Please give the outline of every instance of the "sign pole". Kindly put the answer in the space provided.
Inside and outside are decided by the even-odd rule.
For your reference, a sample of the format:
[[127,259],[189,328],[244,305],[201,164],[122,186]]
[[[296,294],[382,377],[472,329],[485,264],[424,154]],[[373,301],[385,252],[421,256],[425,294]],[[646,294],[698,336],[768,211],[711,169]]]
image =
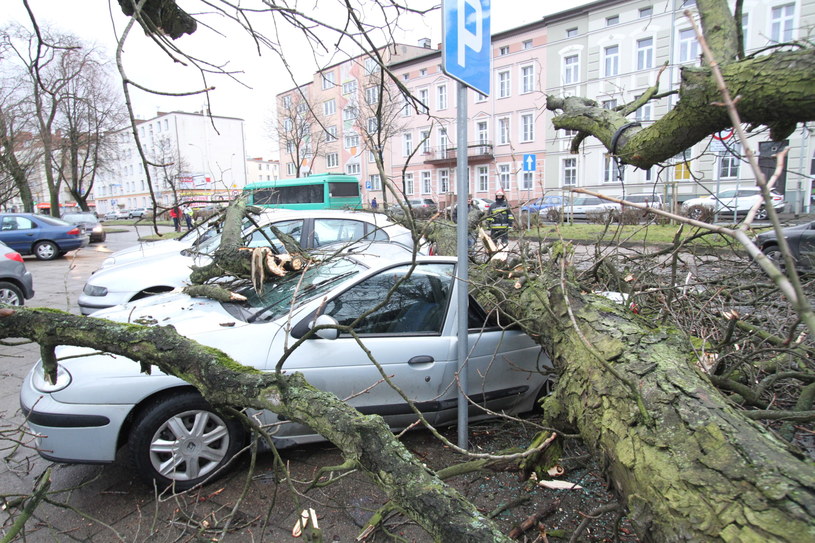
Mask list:
[[457,298],[458,328],[457,340],[458,412],[458,446],[466,450],[468,446],[468,381],[467,374],[469,307],[468,240],[469,186],[467,144],[467,86],[471,87],[485,95],[489,95],[491,71],[490,0],[442,0],[443,35],[442,62],[443,71],[458,82],[457,97],[457,237],[457,266],[458,294]]
[[458,318],[458,339],[457,346],[458,366],[458,443],[459,447],[466,450],[468,446],[468,400],[466,396],[468,381],[466,361],[468,354],[468,308],[469,304],[468,241],[469,186],[467,144],[467,87],[459,81],[457,97],[457,168],[456,172],[457,188],[457,243],[458,277],[459,285],[457,302]]

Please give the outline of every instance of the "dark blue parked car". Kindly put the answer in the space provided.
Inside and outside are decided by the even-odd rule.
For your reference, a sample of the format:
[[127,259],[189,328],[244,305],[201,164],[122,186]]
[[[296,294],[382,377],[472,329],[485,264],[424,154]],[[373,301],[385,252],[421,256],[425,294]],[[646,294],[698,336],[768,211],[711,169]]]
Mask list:
[[13,249],[24,255],[32,254],[41,260],[52,260],[68,252],[88,245],[90,239],[77,226],[50,216],[27,213],[0,213],[0,240]]

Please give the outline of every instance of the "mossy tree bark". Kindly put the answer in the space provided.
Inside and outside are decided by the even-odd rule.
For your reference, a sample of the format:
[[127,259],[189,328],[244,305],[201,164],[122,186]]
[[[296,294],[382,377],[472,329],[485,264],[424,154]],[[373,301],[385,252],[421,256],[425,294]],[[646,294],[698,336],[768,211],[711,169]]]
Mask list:
[[642,540],[660,542],[689,541],[774,541],[795,542],[815,540],[815,468],[812,462],[790,451],[785,444],[732,406],[697,368],[691,345],[678,330],[654,325],[619,304],[566,287],[556,271],[528,279],[523,290],[498,283],[495,297],[484,295],[517,319],[531,336],[539,339],[555,364],[559,379],[554,395],[546,400],[544,410],[551,425],[571,424],[602,460],[616,489],[625,499]]
[[[140,360],[144,371],[153,365],[168,373],[177,375],[193,385],[214,405],[267,409],[310,427],[334,443],[342,452],[348,466],[362,470],[378,484],[394,506],[427,530],[437,542],[461,543],[510,541],[496,526],[459,493],[447,485],[410,453],[392,433],[380,416],[363,415],[333,395],[314,388],[299,374],[268,373],[240,365],[219,350],[204,346],[180,336],[171,326],[148,327],[77,316],[53,310],[16,308],[0,310],[0,338],[27,338],[43,345],[43,351],[50,351],[52,345],[80,345]],[[43,352],[43,360],[53,360],[52,352]]]

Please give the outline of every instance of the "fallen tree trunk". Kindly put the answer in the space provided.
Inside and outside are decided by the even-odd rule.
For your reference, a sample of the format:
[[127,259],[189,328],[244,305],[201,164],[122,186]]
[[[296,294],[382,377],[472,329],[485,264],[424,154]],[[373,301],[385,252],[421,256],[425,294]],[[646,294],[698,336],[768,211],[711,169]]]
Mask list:
[[543,405],[549,424],[571,424],[601,459],[616,489],[625,499],[642,540],[660,542],[689,541],[773,541],[796,542],[815,540],[815,469],[812,462],[791,452],[785,443],[730,405],[696,366],[691,346],[679,331],[647,321],[621,305],[597,296],[584,296],[561,281],[558,271],[529,278],[521,290],[509,284],[497,284],[493,301],[522,324],[528,334],[539,339],[553,361],[559,377],[555,393]]
[[73,315],[49,309],[0,308],[0,338],[27,338],[42,345],[44,361],[54,361],[53,345],[77,345],[138,359],[145,371],[152,364],[164,371],[181,377],[194,386],[214,405],[267,409],[310,427],[335,444],[342,452],[348,467],[361,469],[382,489],[394,506],[429,532],[436,541],[459,543],[510,541],[495,525],[458,492],[447,485],[410,453],[392,433],[380,416],[363,415],[333,395],[314,388],[299,374],[268,373],[240,365],[219,350],[201,345],[177,334],[172,326],[147,327]]

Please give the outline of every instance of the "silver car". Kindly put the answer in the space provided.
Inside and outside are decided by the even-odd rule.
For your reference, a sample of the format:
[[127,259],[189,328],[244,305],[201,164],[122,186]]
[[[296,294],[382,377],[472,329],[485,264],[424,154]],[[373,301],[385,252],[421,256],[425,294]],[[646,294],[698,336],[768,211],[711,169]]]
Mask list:
[[[180,334],[226,352],[241,364],[272,372],[287,347],[310,332],[312,324],[354,326],[369,352],[395,384],[421,410],[432,425],[455,423],[457,411],[457,303],[456,259],[449,257],[419,257],[414,269],[410,252],[398,257],[351,255],[333,259],[264,286],[262,294],[248,287],[242,292],[249,301],[222,303],[175,293],[152,297],[94,315],[119,322],[146,322],[173,326]],[[45,381],[41,361],[34,366],[21,387],[21,404],[41,455],[49,460],[72,463],[113,462],[119,446],[127,441],[134,466],[144,478],[186,489],[216,475],[245,444],[248,436],[240,423],[212,408],[187,382],[154,369],[150,375],[139,373],[139,363],[123,357],[63,345],[56,351],[61,360],[56,384]],[[512,414],[531,410],[545,386],[551,362],[533,340],[517,328],[503,328],[471,298],[469,310],[468,393],[474,404]],[[417,418],[403,397],[382,380],[382,373],[350,334],[340,334],[336,328],[324,328],[302,343],[282,365],[286,372],[301,372],[313,386],[335,394],[364,413],[380,413],[395,431],[410,426]],[[324,439],[306,426],[279,419],[273,412],[249,412],[268,428],[278,448]],[[474,419],[488,416],[474,405],[470,410]]]
[[33,281],[31,273],[27,270],[22,256],[2,242],[0,242],[0,304],[4,304],[22,306],[26,299],[30,299],[34,296]]
[[[112,255],[88,280],[78,300],[81,313],[87,316],[95,311],[159,293],[167,292],[188,285],[192,266],[201,266],[210,262],[209,256],[220,244],[220,232],[216,226],[200,230],[195,230],[179,241],[163,241],[153,248],[144,244]],[[273,241],[276,249],[281,252],[285,249],[271,228],[292,237],[306,250],[322,249],[327,250],[349,243],[386,241],[413,249],[413,236],[409,230],[388,220],[384,215],[361,212],[326,210],[305,211],[299,210],[271,209],[263,212],[255,221],[262,227],[259,231],[247,220],[245,224],[245,242],[248,247],[268,246],[267,236]]]

